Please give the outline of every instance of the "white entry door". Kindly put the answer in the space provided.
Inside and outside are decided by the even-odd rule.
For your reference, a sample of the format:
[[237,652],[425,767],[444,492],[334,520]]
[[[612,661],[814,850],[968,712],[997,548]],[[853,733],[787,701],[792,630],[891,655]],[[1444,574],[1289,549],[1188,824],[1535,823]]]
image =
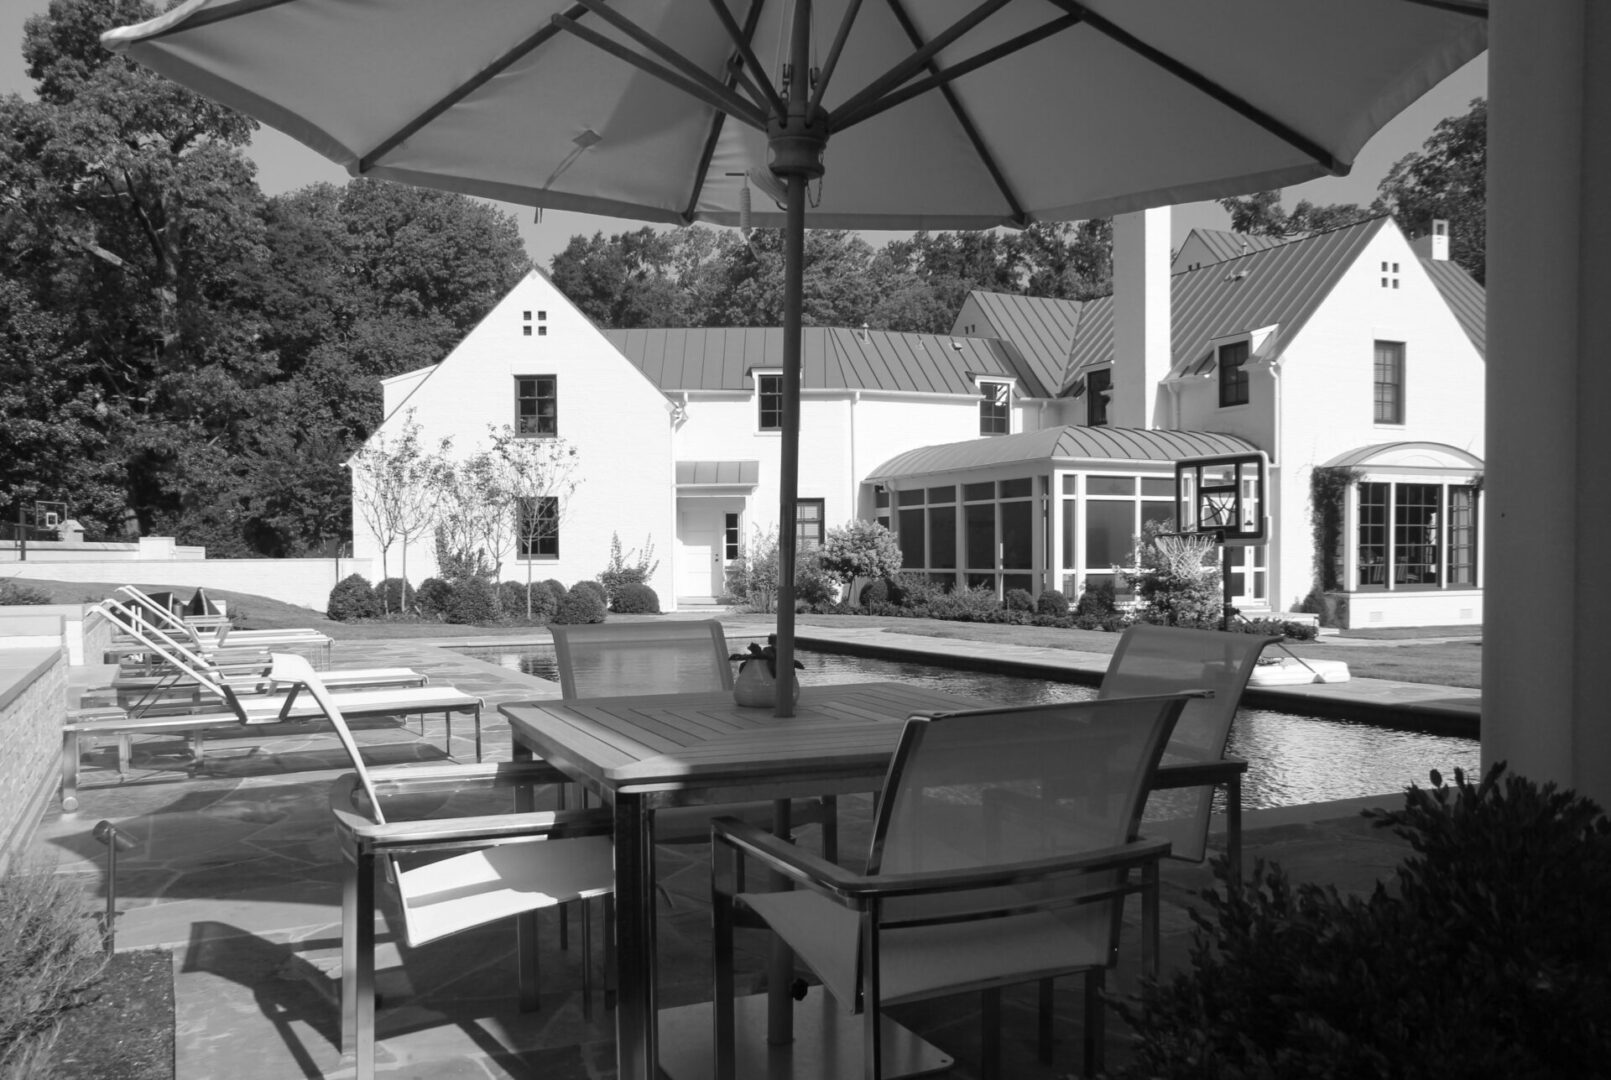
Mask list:
[[742,499],[686,498],[679,500],[678,521],[679,569],[677,590],[678,600],[715,599],[726,591],[725,581],[728,515],[742,512]]

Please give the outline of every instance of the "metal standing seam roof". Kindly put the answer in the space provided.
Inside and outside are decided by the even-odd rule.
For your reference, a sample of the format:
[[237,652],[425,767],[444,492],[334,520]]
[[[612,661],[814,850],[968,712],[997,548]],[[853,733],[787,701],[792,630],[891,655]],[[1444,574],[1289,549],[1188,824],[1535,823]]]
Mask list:
[[884,481],[1017,463],[1064,461],[1167,463],[1186,458],[1255,452],[1260,448],[1238,436],[1210,432],[1075,426],[1068,425],[1012,435],[973,439],[915,449],[892,457],[870,472],[863,482]]
[[[1171,378],[1207,356],[1212,339],[1279,323],[1282,342],[1292,339],[1388,219],[1385,215],[1367,221],[1256,251],[1222,262],[1175,274],[1171,279],[1172,359]],[[1062,389],[1066,393],[1083,377],[1084,370],[1113,362],[1112,313],[1111,302],[1105,310],[1093,307],[1087,310]]]
[[1215,264],[1253,252],[1281,245],[1302,237],[1272,236],[1240,233],[1232,230],[1193,228],[1192,232],[1203,242]]
[[1460,265],[1451,261],[1422,258],[1420,261],[1479,354],[1485,358],[1485,323],[1486,301],[1485,289]]
[[1033,371],[1038,382],[1048,388],[1060,387],[1070,350],[1077,334],[1084,302],[1073,300],[974,290],[967,297],[975,303],[995,336],[1005,340],[1015,347]]
[[[978,390],[974,376],[983,375],[1017,379],[1024,396],[1051,397],[1051,385],[1041,384],[1011,345],[994,339],[807,326],[802,332],[802,387],[806,390],[867,390],[974,395]],[[603,331],[606,338],[662,391],[746,391],[753,389],[752,369],[782,368],[783,337],[781,327],[758,328],[665,328]]]
[[[1446,456],[1461,462],[1468,467],[1478,469],[1483,468],[1483,460],[1475,455],[1452,445],[1428,441],[1398,441],[1363,446],[1352,449],[1336,456],[1325,463],[1323,467],[1354,467],[1369,463],[1382,456],[1420,451],[1425,453]],[[1427,466],[1408,466],[1412,468]]]
[[679,487],[731,486],[756,486],[759,481],[759,460],[680,460],[675,463],[675,484]]

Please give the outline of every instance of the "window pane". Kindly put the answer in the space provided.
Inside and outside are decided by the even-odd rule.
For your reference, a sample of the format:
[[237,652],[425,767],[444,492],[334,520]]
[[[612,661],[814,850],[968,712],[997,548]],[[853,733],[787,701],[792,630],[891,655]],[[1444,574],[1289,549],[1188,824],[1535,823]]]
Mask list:
[[536,499],[521,499],[518,505],[516,522],[518,552],[519,558],[555,558],[559,553],[558,516],[558,497],[541,497]]
[[760,430],[780,430],[783,425],[783,392],[782,375],[759,375],[758,382],[758,392],[759,414],[758,425]]
[[1004,574],[1002,578],[1002,586],[1004,591],[1015,589],[1021,589],[1028,592],[1033,592],[1034,580],[1032,575],[1022,575]]
[[1176,523],[1174,503],[1143,501],[1140,503],[1143,533],[1148,524],[1158,524],[1163,531],[1176,531]]
[[1135,478],[1128,476],[1109,476],[1094,475],[1086,477],[1086,495],[1110,495],[1133,496],[1135,492]]
[[1433,484],[1396,484],[1395,488],[1393,541],[1394,583],[1405,585],[1437,585],[1440,580],[1440,516],[1441,486]]
[[995,486],[993,482],[986,482],[963,485],[964,499],[968,501],[983,500],[993,500],[995,496]]
[[875,507],[880,508],[885,508],[889,506],[890,502],[889,492],[888,488],[878,484],[875,488],[874,497]]
[[1476,489],[1469,486],[1450,487],[1448,574],[1448,584],[1474,586],[1477,566]]
[[1074,497],[1077,493],[1077,475],[1071,473],[1062,475],[1062,494]]
[[967,581],[969,589],[983,589],[994,591],[996,587],[996,575],[990,573],[980,574],[967,574]]
[[999,486],[1000,492],[1000,497],[1004,499],[1011,498],[1030,497],[1033,493],[1033,478],[1025,477],[1001,481]]
[[966,542],[966,566],[970,568],[996,568],[995,503],[966,506],[965,520]]
[[927,489],[927,499],[930,504],[947,504],[956,502],[956,489],[954,485],[941,486]]
[[1026,569],[1033,567],[1032,501],[1002,503],[1000,507],[1002,538],[1001,564],[1003,568]]
[[1066,568],[1076,567],[1076,516],[1077,500],[1069,498],[1061,500],[1062,526],[1063,531],[1061,565]]
[[1173,498],[1175,494],[1175,482],[1173,478],[1153,477],[1142,477],[1141,482],[1141,488],[1143,496],[1152,496]]
[[897,502],[899,506],[904,507],[922,505],[925,500],[925,493],[923,489],[916,489],[912,490],[902,490],[897,493]]
[[1378,423],[1403,423],[1404,413],[1404,343],[1377,341],[1375,345],[1375,381],[1374,385],[1375,405],[1374,420]]
[[1010,429],[1009,411],[1010,391],[1010,384],[985,382],[981,386],[982,399],[980,405],[980,435],[1006,435]]
[[1109,502],[1087,501],[1086,507],[1085,566],[1092,568],[1105,568],[1116,565],[1128,565],[1131,558],[1132,542],[1135,530],[1135,503],[1131,501]]
[[932,507],[928,510],[928,524],[930,551],[928,564],[931,569],[956,569],[956,510],[954,506]]
[[1088,373],[1086,377],[1086,391],[1087,425],[1092,427],[1103,426],[1108,423],[1109,392],[1111,388],[1111,368]]
[[920,569],[926,566],[924,526],[925,515],[922,508],[899,510],[899,526],[898,540],[904,569]]
[[1218,351],[1220,402],[1221,407],[1249,403],[1249,376],[1244,367],[1249,355],[1249,345],[1246,341],[1221,346]]
[[1368,483],[1362,482],[1359,487],[1358,563],[1360,588],[1386,588],[1387,539],[1387,502],[1389,485],[1385,483]]
[[824,538],[824,499],[800,499],[796,505],[796,551],[816,550],[822,546]]

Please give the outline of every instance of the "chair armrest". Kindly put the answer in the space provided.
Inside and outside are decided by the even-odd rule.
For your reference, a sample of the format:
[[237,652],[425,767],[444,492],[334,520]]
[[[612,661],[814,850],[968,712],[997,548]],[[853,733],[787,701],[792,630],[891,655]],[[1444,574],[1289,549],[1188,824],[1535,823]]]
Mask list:
[[1221,758],[1161,764],[1157,767],[1152,785],[1153,789],[1167,789],[1223,783],[1233,780],[1246,772],[1249,766],[1246,760],[1238,757],[1226,756]]
[[382,794],[407,794],[442,786],[464,785],[476,781],[488,789],[543,784],[561,784],[571,782],[570,777],[547,761],[532,760],[517,762],[482,763],[455,765],[436,765],[424,767],[406,765],[369,770],[373,782]]
[[725,844],[797,883],[825,895],[848,907],[861,908],[871,899],[997,887],[1060,875],[1124,869],[1162,860],[1172,847],[1168,840],[1142,840],[1062,858],[1028,861],[977,871],[942,871],[871,876],[853,873],[751,825],[730,817],[712,820],[712,842]]
[[345,774],[333,783],[329,792],[329,805],[338,830],[350,838],[360,847],[391,854],[487,846],[504,842],[612,834],[614,817],[608,808],[529,812],[377,823],[355,806],[362,790],[356,774]]

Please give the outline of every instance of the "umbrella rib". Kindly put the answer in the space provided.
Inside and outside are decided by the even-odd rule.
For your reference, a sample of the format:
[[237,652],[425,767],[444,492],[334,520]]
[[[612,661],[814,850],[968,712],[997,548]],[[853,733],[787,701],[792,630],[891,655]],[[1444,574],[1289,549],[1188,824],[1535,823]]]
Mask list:
[[712,87],[683,77],[676,72],[632,51],[563,15],[556,14],[552,18],[556,25],[674,88],[679,89],[716,109],[764,131],[766,127],[765,117],[748,102],[728,91],[718,83]]
[[[359,159],[356,170],[361,174],[369,171],[387,154],[511,65],[555,36],[558,31],[554,26],[545,26],[537,30],[405,124]],[[578,5],[572,7],[571,14],[580,17],[586,10]]]
[[[764,115],[766,106],[748,102],[686,57],[617,11],[606,6],[603,0],[578,0],[578,2],[615,27],[680,72],[685,79],[703,88],[706,92],[731,103],[726,109],[747,109],[759,115]],[[601,37],[594,44],[607,40]]]
[[[741,29],[733,18],[724,0],[711,0],[711,4],[735,45],[742,60],[750,68],[764,98],[760,103],[764,109],[769,106],[773,114],[781,118],[787,116],[787,107],[767,76],[763,67],[753,51],[750,40],[753,35],[755,23],[754,15],[759,10],[759,4],[752,5],[751,14],[746,27]],[[740,67],[736,72],[739,79],[745,78]]]
[[[725,122],[725,113],[717,112],[714,116],[696,170],[693,184],[683,214],[684,222],[694,221],[698,201]],[[743,30],[743,39],[746,44],[754,34],[765,0],[753,0]]]
[[[1010,218],[1015,224],[1023,225],[1028,223],[1028,217],[1006,177],[982,137],[976,125],[950,85],[939,85],[939,91],[1010,209]],[[889,7],[914,46],[920,46],[923,39],[899,0],[888,0]],[[936,65],[929,63],[930,70],[938,74]]]
[[847,114],[842,110],[833,116],[833,130],[840,131],[866,120],[927,91],[944,86],[973,71],[1078,24],[1081,20],[1078,15],[1067,14],[990,49],[914,82],[909,82],[900,88]]
[[1323,146],[1170,55],[1140,39],[1074,0],[1050,0],[1071,14],[1080,14],[1092,28],[1158,66],[1307,155],[1334,175],[1345,175],[1349,169]]
[[1010,0],[987,0],[944,30],[928,43],[924,45],[905,15],[892,1],[891,6],[896,8],[917,50],[904,60],[899,62],[839,106],[838,112],[850,112],[882,94],[906,82],[931,61],[936,54],[1006,5]]
[[828,56],[822,68],[808,105],[807,116],[815,118],[821,110],[821,102],[860,8],[861,0],[849,0]]

